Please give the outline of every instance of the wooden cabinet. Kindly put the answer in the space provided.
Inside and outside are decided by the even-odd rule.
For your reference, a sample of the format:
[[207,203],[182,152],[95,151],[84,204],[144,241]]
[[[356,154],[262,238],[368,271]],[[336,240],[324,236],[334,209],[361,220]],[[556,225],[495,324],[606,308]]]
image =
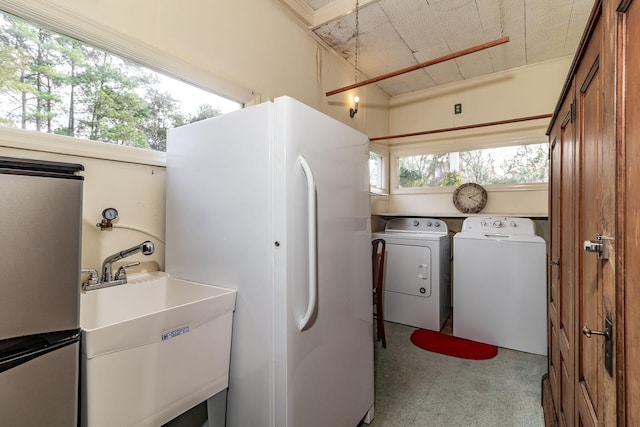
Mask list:
[[640,184],[640,85],[637,73],[640,66],[640,1],[601,0],[596,2],[549,128],[551,166],[549,199],[550,241],[548,279],[548,313],[549,365],[543,388],[546,425],[566,426],[640,426],[640,287],[640,196],[636,194]]

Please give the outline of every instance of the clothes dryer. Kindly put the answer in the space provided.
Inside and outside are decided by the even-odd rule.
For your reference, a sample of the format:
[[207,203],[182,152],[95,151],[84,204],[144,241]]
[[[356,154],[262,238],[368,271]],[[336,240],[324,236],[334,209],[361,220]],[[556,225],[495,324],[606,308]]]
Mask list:
[[384,232],[373,233],[371,238],[380,238],[386,240],[385,270],[384,315],[386,321],[394,322],[435,331],[440,331],[450,314],[451,305],[450,270],[451,240],[446,223],[442,220],[429,218],[394,218],[387,222]]
[[461,232],[453,237],[453,311],[453,336],[516,350],[543,355],[547,354],[546,292],[546,244],[543,238],[535,234],[535,224],[531,219],[503,217],[470,217],[464,220]]

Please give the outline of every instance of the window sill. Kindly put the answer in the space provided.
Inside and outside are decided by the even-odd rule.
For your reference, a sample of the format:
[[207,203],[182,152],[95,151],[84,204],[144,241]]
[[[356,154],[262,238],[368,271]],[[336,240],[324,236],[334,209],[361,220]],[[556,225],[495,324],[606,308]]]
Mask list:
[[58,135],[5,127],[0,127],[0,146],[18,149],[43,152],[114,161],[164,167],[166,166],[166,153],[144,149],[124,146]]
[[370,191],[370,196],[377,196],[386,197],[390,194],[384,191],[386,190],[375,188],[377,189],[371,188]]
[[[532,191],[544,191],[548,190],[548,183],[539,183],[537,184],[514,184],[506,185],[508,184],[496,185],[484,185],[483,187],[489,192],[509,192]],[[449,186],[447,187],[415,188],[397,188],[392,190],[391,194],[405,195],[410,194],[442,194],[451,193],[455,190],[456,186]]]

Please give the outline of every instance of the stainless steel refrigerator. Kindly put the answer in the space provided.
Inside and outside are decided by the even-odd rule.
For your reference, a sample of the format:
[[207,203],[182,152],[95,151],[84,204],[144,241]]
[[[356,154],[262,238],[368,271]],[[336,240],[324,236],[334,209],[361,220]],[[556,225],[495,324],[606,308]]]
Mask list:
[[73,427],[77,425],[78,397],[80,262],[81,233],[82,165],[0,157],[0,426],[11,427]]
[[371,417],[374,400],[374,378],[368,152],[367,136],[293,99],[282,98],[170,131],[167,156],[167,230],[166,269],[175,277],[231,288],[238,290],[233,325],[226,425],[230,427],[262,426],[281,427],[355,427],[363,417]]

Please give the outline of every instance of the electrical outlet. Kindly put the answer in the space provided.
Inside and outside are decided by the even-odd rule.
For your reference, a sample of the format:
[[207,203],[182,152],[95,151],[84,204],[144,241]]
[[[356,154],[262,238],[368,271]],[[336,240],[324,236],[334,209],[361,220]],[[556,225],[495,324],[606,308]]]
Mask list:
[[454,107],[454,113],[457,114],[461,114],[462,112],[462,104],[455,104]]

